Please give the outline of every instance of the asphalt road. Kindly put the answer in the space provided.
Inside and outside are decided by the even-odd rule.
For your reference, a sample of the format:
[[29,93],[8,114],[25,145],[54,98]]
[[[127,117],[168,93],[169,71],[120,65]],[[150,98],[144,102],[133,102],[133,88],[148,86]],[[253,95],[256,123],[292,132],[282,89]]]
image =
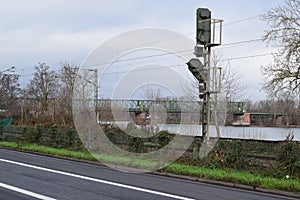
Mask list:
[[39,199],[52,200],[57,199],[104,200],[108,200],[125,199],[132,200],[175,199],[201,199],[205,200],[218,199],[238,199],[249,200],[292,199],[292,198],[245,190],[202,183],[150,174],[120,172],[106,167],[50,157],[8,150],[0,149],[0,200],[17,200]]

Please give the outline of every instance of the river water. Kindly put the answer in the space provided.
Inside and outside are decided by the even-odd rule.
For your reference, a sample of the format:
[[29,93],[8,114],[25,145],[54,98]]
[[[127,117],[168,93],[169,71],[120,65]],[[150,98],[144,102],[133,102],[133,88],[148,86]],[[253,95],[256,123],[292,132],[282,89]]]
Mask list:
[[[256,127],[248,126],[250,127],[232,126],[219,126],[220,134],[220,138],[224,138],[247,139],[259,140],[274,141],[282,141],[286,139],[288,135],[294,136],[293,141],[300,141],[300,128],[294,128],[272,127]],[[159,131],[166,130],[172,133],[181,135],[198,136],[202,136],[202,125],[186,124],[158,124]],[[216,126],[212,125],[210,127],[210,137],[217,137],[217,130]],[[109,122],[118,125],[116,126],[122,127],[125,131],[128,122]]]
[[[228,126],[220,127],[220,138],[227,138],[250,139],[261,140],[276,141],[280,141],[285,140],[288,135],[294,136],[293,141],[300,141],[300,128],[293,128],[271,127],[244,127]],[[178,124],[158,124],[160,130],[167,130],[172,133],[187,135],[196,136],[202,136],[202,125]],[[210,126],[210,136],[217,136],[216,126]]]

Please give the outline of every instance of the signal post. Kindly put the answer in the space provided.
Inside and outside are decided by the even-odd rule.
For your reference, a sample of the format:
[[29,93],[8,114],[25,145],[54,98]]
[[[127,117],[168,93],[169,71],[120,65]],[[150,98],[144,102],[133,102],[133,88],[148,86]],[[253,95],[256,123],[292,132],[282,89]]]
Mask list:
[[[211,103],[210,94],[218,92],[211,89],[211,83],[215,83],[216,81],[214,76],[211,77],[211,66],[210,62],[211,56],[211,47],[217,46],[221,44],[222,24],[223,20],[215,19],[211,19],[211,11],[206,8],[198,8],[196,15],[196,41],[195,52],[196,58],[192,58],[187,64],[190,71],[198,81],[199,85],[199,97],[202,102],[202,132],[203,142],[205,149],[209,139],[209,131],[211,108]],[[201,145],[200,138],[197,138],[198,143],[196,148],[197,150],[197,158],[199,155],[199,150]],[[200,61],[200,57],[203,62]]]

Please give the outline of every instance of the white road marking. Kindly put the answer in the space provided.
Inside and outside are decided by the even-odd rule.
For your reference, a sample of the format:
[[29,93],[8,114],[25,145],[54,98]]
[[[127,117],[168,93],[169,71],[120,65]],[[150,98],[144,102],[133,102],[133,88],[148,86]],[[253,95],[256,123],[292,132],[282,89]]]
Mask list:
[[20,193],[24,194],[28,196],[34,197],[38,199],[45,200],[56,200],[56,199],[46,196],[39,194],[26,190],[13,186],[2,183],[0,183],[0,187],[6,188],[6,189],[14,191]]
[[35,169],[49,172],[63,175],[77,178],[90,181],[101,183],[118,187],[134,190],[147,193],[153,194],[161,196],[173,198],[183,200],[194,200],[194,199],[186,197],[180,196],[162,192],[152,190],[123,184],[109,181],[103,180],[85,176],[80,175],[51,169],[37,166],[23,163],[9,160],[4,159],[0,159],[1,162],[4,162],[21,166]]

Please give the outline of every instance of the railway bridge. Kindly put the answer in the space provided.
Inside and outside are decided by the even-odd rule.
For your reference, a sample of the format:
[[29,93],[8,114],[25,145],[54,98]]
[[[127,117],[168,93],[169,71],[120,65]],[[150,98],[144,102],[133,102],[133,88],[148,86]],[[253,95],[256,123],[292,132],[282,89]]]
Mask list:
[[[116,114],[118,119],[126,121],[134,118],[138,115],[142,113],[146,114],[148,117],[150,112],[151,114],[151,109],[156,108],[155,112],[166,114],[166,123],[178,123],[185,119],[181,116],[188,116],[189,119],[186,119],[187,122],[198,122],[201,120],[202,106],[202,101],[187,101],[165,100],[140,100],[100,99],[97,106],[97,111],[99,114],[99,121],[111,121],[115,119]],[[217,109],[224,110],[221,112],[227,111],[226,113],[230,114],[238,112],[245,110],[245,102],[231,102],[225,103],[219,105]]]

